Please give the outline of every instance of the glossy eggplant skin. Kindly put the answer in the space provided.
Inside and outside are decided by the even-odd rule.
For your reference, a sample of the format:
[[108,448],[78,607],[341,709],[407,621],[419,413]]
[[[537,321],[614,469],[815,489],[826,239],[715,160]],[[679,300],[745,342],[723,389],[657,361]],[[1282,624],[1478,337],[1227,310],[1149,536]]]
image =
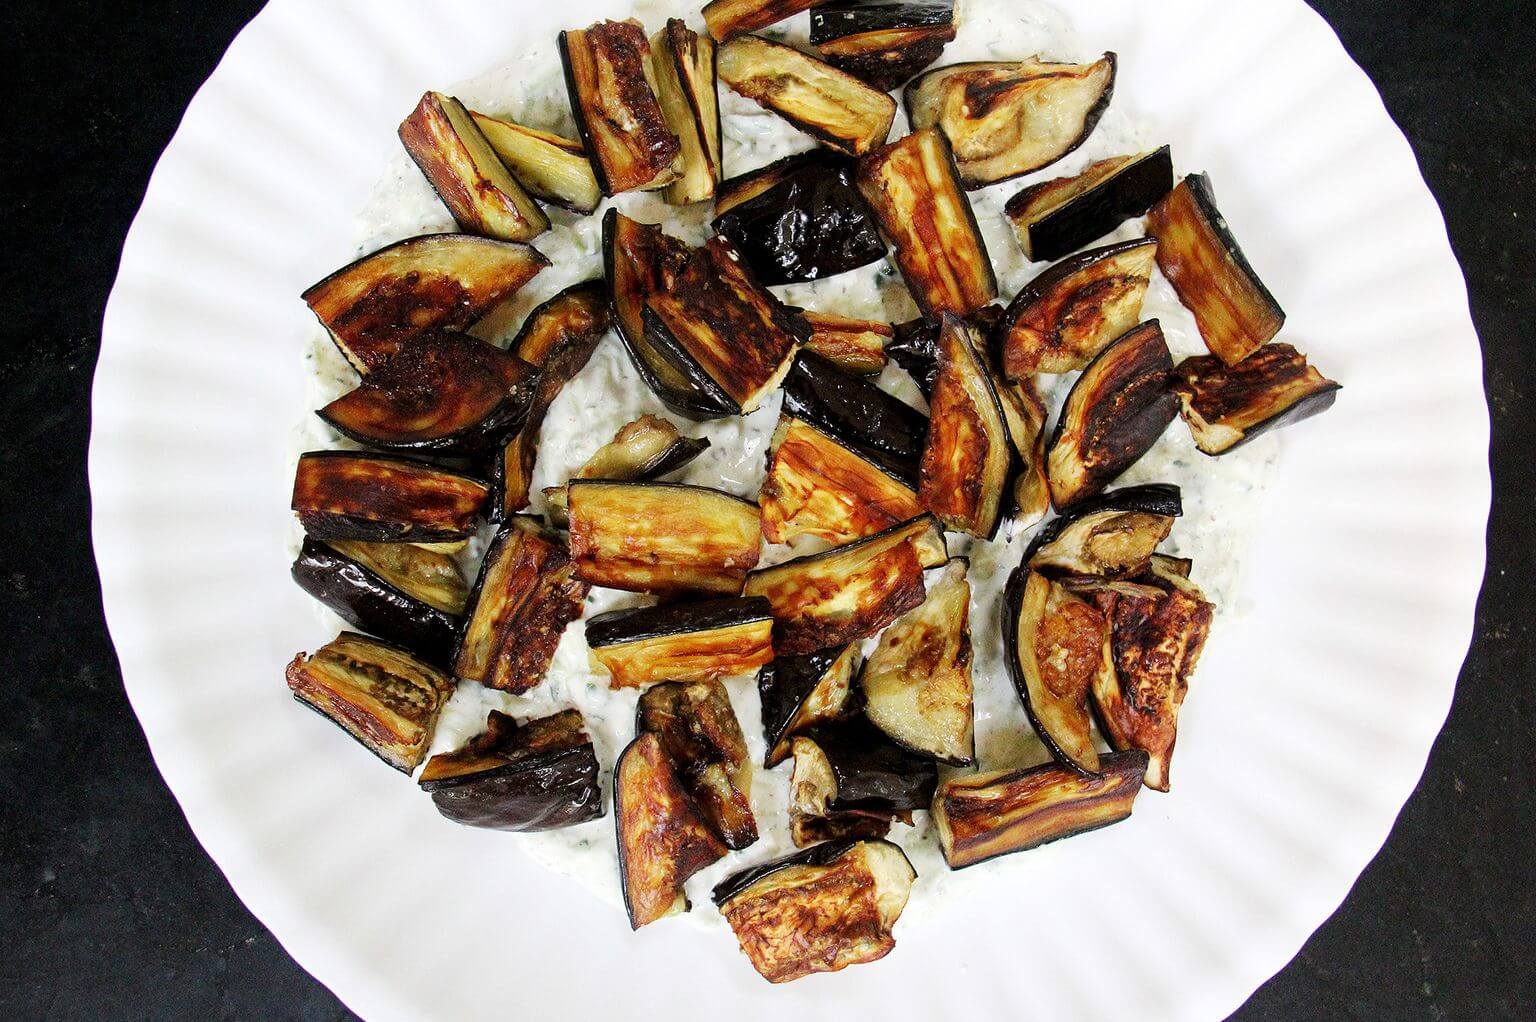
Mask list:
[[711,0],[703,8],[702,13],[709,32],[716,41],[723,42],[736,36],[756,31],[790,18],[826,0]]
[[[886,348],[890,358],[910,376],[926,399],[931,398],[934,383],[938,370],[938,344],[942,320],[940,316],[926,316],[894,325],[893,338]],[[990,341],[1003,314],[1003,306],[994,303],[986,305],[963,319],[979,334]]]
[[716,78],[716,45],[712,37],[691,31],[681,19],[672,18],[651,39],[652,72],[665,121],[680,140],[681,175],[662,190],[665,201],[673,205],[685,205],[711,198],[721,177],[721,127]]
[[1010,198],[1003,211],[1012,224],[1027,257],[1034,261],[1056,261],[1106,235],[1128,219],[1143,215],[1174,188],[1170,146],[1166,145],[1154,151],[1097,161],[1075,177],[1060,178],[1031,185]]
[[1097,494],[1148,451],[1177,415],[1178,402],[1171,389],[1173,359],[1156,319],[1129,330],[1097,355],[1071,387],[1047,450],[1047,468],[1052,502],[1062,512]]
[[790,800],[796,811],[814,818],[861,811],[889,816],[930,807],[938,782],[938,766],[932,758],[903,748],[861,715],[820,725],[791,741],[795,763]]
[[1333,406],[1340,386],[1308,364],[1305,356],[1288,344],[1276,342],[1265,345],[1231,367],[1212,355],[1185,359],[1175,368],[1172,387],[1180,403],[1180,413],[1189,427],[1198,448],[1207,455],[1219,456],[1266,432],[1317,415]]
[[1010,678],[1038,737],[1057,761],[1089,775],[1100,770],[1100,756],[1093,742],[1088,692],[1101,673],[1111,668],[1106,657],[1108,630],[1102,613],[1055,582],[1021,565],[1010,577],[1005,588],[1003,626],[1005,657]]
[[850,713],[856,705],[853,675],[858,652],[856,645],[850,644],[798,656],[780,657],[761,668],[757,679],[766,751],[764,765],[770,769],[790,756],[790,740],[820,723],[841,719]]
[[947,312],[941,316],[937,368],[930,400],[930,416],[920,473],[919,497],[924,507],[938,516],[949,530],[989,539],[996,534],[1006,510],[1007,487],[1015,461],[1007,419],[988,360],[982,353],[982,341],[967,323]]
[[750,800],[753,772],[744,736],[724,686],[717,680],[690,682],[663,682],[644,691],[637,706],[637,731],[657,733],[703,817],[728,847],[737,851],[756,842],[759,835]]
[[810,41],[826,61],[882,91],[897,89],[936,60],[956,34],[952,2],[873,2],[854,0],[820,7],[812,10]]
[[408,650],[430,664],[447,664],[460,624],[458,617],[405,593],[365,565],[308,536],[290,570],[295,583],[356,628],[379,636]]
[[811,328],[811,334],[805,349],[831,362],[843,372],[856,376],[874,376],[879,374],[887,363],[885,348],[893,336],[893,329],[889,324],[829,314],[806,312],[802,315]]
[[757,497],[762,513],[764,538],[771,543],[784,543],[799,535],[814,535],[838,544],[869,536],[924,512],[916,492],[904,481],[896,478],[822,430],[789,416],[781,416],[770,447],[768,471]]
[[866,380],[848,375],[822,357],[809,352],[802,352],[784,380],[783,413],[816,427],[896,479],[916,490],[928,426],[928,417]]
[[819,149],[787,157],[722,184],[712,227],[736,248],[762,283],[772,285],[823,279],[884,259],[886,252],[872,213],[853,184],[853,161],[827,150]]
[[827,817],[816,817],[793,813],[790,817],[790,838],[796,848],[803,849],[828,841],[851,840],[877,840],[888,837],[894,818],[890,816],[860,813],[835,814]]
[[1063,574],[1089,577],[1132,578],[1145,570],[1157,545],[1170,533],[1174,518],[1182,515],[1181,490],[1172,484],[1148,484],[1109,491],[1046,524],[1031,541],[1022,559],[1029,568],[1053,575]]
[[562,31],[559,36],[559,47],[572,112],[603,194],[610,196],[633,190],[654,190],[676,181],[681,173],[681,141],[667,124],[656,94],[649,41],[640,22],[632,19],[621,21],[600,21],[582,30]]
[[348,540],[435,543],[450,542],[472,536],[490,490],[481,480],[402,457],[337,451],[316,451],[302,454],[298,462],[291,506],[309,535],[321,540]]
[[611,686],[642,687],[664,680],[695,681],[750,674],[774,659],[772,609],[765,599],[733,598],[611,611],[589,618],[586,633],[594,670],[609,673]]
[[528,192],[540,200],[584,215],[593,212],[603,197],[582,142],[503,119],[472,111],[474,121],[508,169]]
[[600,818],[604,813],[598,762],[581,713],[571,710],[519,724],[509,715],[492,709],[487,719],[487,730],[459,750],[429,759],[418,782],[445,818],[467,826],[517,832],[558,830]]

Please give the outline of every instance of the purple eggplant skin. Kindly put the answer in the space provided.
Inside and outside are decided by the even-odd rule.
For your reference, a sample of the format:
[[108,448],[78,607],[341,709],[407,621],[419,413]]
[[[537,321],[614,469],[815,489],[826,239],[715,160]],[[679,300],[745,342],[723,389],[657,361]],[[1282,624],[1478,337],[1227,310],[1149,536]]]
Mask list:
[[408,595],[357,561],[308,536],[290,570],[297,585],[354,627],[404,648],[436,667],[446,667],[461,623],[460,618]]
[[827,806],[829,815],[857,811],[896,813],[926,809],[931,804],[938,782],[937,762],[931,758],[902,748],[861,714],[843,721],[816,726],[803,737],[817,744],[831,767],[838,790]]
[[864,843],[890,844],[899,850],[899,846],[882,839],[843,838],[824,842],[768,862],[759,864],[740,871],[727,877],[713,889],[711,897],[716,905],[720,906],[764,878],[788,868],[799,866],[826,866],[857,845]]
[[[1120,169],[1108,178],[1073,198],[1028,228],[1031,246],[1030,259],[1036,262],[1055,262],[1107,235],[1126,220],[1143,215],[1172,190],[1174,182],[1170,146],[1164,146]],[[1006,211],[1009,216],[1027,203],[1034,188],[1026,188],[1009,200]]]
[[[895,325],[893,339],[886,347],[888,356],[913,379],[926,399],[931,399],[933,386],[938,370],[938,343],[941,321],[939,317],[922,317]],[[982,307],[963,319],[989,341],[1004,313],[1004,306],[994,303]]]
[[916,489],[928,426],[927,417],[866,379],[850,376],[819,355],[802,351],[784,380],[783,412],[819,428],[893,477]]
[[726,598],[609,611],[587,618],[586,634],[589,647],[602,647],[651,639],[658,639],[731,627],[756,621],[771,620],[771,607],[764,597],[730,597]]
[[[776,766],[774,754],[803,704],[815,691],[847,651],[848,646],[835,646],[805,655],[778,657],[760,670],[757,681],[765,746],[765,767]],[[850,693],[857,693],[857,686],[850,684]]]
[[1109,491],[1075,506],[1067,513],[1054,518],[1036,533],[1024,552],[1022,563],[1027,565],[1038,551],[1058,538],[1071,525],[1089,516],[1107,511],[1140,513],[1179,518],[1183,513],[1181,489],[1175,484],[1155,483],[1121,488]]
[[810,43],[815,46],[850,35],[874,31],[910,28],[935,27],[952,24],[954,12],[953,3],[928,0],[902,0],[898,2],[870,2],[866,0],[848,0],[814,7],[810,13]]

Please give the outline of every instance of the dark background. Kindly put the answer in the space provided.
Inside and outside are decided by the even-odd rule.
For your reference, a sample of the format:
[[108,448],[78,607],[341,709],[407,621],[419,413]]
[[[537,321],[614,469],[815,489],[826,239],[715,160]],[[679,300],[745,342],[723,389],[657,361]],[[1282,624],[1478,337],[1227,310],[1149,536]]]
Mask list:
[[[6,241],[0,248],[0,526],[6,539],[0,581],[0,945],[0,1017],[24,1019],[349,1019],[331,994],[305,974],[242,906],[196,842],[158,775],[125,698],[102,617],[89,537],[85,464],[91,379],[119,248],[151,169],[190,98],[259,3],[252,0],[156,0],[125,4],[34,0],[6,5],[0,16],[0,219]],[[1536,1018],[1536,871],[1531,729],[1532,486],[1532,260],[1536,250],[1532,136],[1536,129],[1536,39],[1529,6],[1518,2],[1376,2],[1329,0],[1315,3],[1378,85],[1443,207],[1466,276],[1486,362],[1496,494],[1489,536],[1489,567],[1474,638],[1449,722],[1391,838],[1339,911],[1237,1015],[1240,1020]]]

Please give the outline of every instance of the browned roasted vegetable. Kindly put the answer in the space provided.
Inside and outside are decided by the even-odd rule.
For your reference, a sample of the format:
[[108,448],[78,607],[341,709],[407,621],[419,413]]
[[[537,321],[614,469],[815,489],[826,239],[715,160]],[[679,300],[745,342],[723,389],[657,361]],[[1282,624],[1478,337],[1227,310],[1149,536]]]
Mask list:
[[587,621],[586,636],[594,669],[609,672],[613,686],[640,687],[663,680],[697,681],[749,674],[773,660],[771,608],[764,599],[731,598],[613,611],[594,616]]
[[956,37],[952,3],[855,1],[822,6],[811,12],[810,41],[826,61],[882,91],[896,89],[938,59],[947,43]]
[[1135,577],[1147,569],[1157,545],[1169,535],[1175,518],[1183,514],[1180,488],[1167,484],[1149,484],[1112,490],[1047,523],[1026,548],[1023,561],[1029,568],[1051,574],[1117,579]]
[[1072,386],[1059,417],[1046,456],[1052,501],[1062,511],[1098,493],[1150,449],[1177,414],[1177,401],[1170,389],[1172,358],[1157,320],[1133,328],[1098,354]]
[[855,812],[888,818],[929,807],[938,782],[938,764],[928,756],[903,748],[863,716],[854,716],[844,720],[822,724],[791,740],[794,762],[790,786],[791,813],[808,818],[833,818]]
[[781,656],[802,655],[872,635],[924,600],[923,569],[943,563],[948,558],[941,527],[935,517],[925,515],[856,542],[752,572],[747,578],[743,594],[767,598],[776,622],[773,648]]
[[408,775],[420,764],[430,744],[440,711],[453,689],[453,682],[445,674],[400,648],[355,633],[345,632],[311,656],[299,653],[287,667],[286,681],[295,698],[326,716],[381,759]]
[[1093,131],[1112,97],[1116,72],[1116,55],[1108,52],[1098,62],[1080,65],[1047,62],[1034,58],[1017,62],[980,62],[952,64],[929,72],[905,87],[904,100],[914,130],[938,127],[950,141],[961,178],[967,188],[976,188],[1026,174],[1055,162],[1081,145]]
[[1013,226],[1026,256],[1033,261],[1057,260],[1111,232],[1126,220],[1144,214],[1174,187],[1170,148],[1166,145],[1154,151],[1096,161],[1075,176],[1054,179],[1026,187],[1010,199],[1003,210]]
[[1110,753],[1101,757],[1101,773],[1089,775],[1053,762],[1025,769],[958,776],[941,784],[931,810],[944,856],[952,869],[963,868],[1005,854],[1022,851],[1128,819],[1148,763],[1144,752]]
[[994,372],[993,377],[1003,410],[1017,465],[1012,484],[1013,506],[1013,519],[1018,527],[1027,528],[1039,522],[1050,509],[1051,503],[1046,463],[1045,436],[1047,409],[1032,379],[1015,382],[1008,381],[1000,372]]
[[644,732],[622,752],[615,767],[614,798],[621,883],[631,926],[635,929],[670,915],[688,911],[690,906],[683,887],[687,879],[726,854],[727,848],[709,827],[683,786],[658,734]]
[[1010,379],[1021,380],[1037,372],[1061,373],[1084,368],[1104,347],[1138,323],[1157,248],[1156,240],[1138,239],[1083,252],[1049,268],[1028,284],[1009,305],[1001,325],[1002,368]]
[[852,679],[858,651],[855,643],[799,656],[780,657],[762,668],[757,678],[766,748],[765,766],[772,768],[790,755],[792,739],[820,723],[838,719],[851,712]]
[[980,349],[980,340],[964,321],[946,312],[942,317],[938,351],[938,369],[930,402],[929,426],[922,463],[919,496],[924,507],[940,517],[948,529],[990,539],[995,534],[1003,516],[1013,454],[1007,420],[987,362]]
[[894,247],[896,263],[917,305],[928,316],[948,311],[965,317],[991,302],[997,295],[996,278],[971,207],[960,188],[949,146],[938,131],[921,129],[861,159],[858,172],[858,186],[880,222],[881,230]]
[[1174,371],[1172,388],[1180,403],[1180,411],[1200,450],[1209,455],[1220,455],[1265,432],[1316,415],[1332,406],[1340,386],[1308,364],[1305,356],[1287,343],[1270,343],[1231,367],[1215,357],[1194,357],[1181,362]]
[[667,123],[657,97],[649,44],[643,26],[636,20],[600,21],[582,30],[561,31],[559,45],[572,111],[600,186],[607,196],[628,191],[657,189],[678,179],[682,170],[681,141]]
[[782,412],[817,428],[890,475],[907,483],[915,493],[928,422],[923,414],[870,381],[848,375],[814,353],[802,352],[785,378]]
[[650,687],[639,699],[637,718],[638,731],[657,733],[703,817],[730,849],[745,849],[759,838],[750,800],[753,772],[744,737],[724,686],[717,680],[693,682],[667,682]]
[[770,449],[768,472],[759,494],[764,536],[770,543],[785,543],[800,535],[814,535],[835,542],[846,542],[868,536],[921,514],[924,509],[912,487],[818,428],[786,414],[780,418]]
[[897,105],[889,95],[873,88],[853,76],[792,47],[755,36],[741,36],[721,45],[718,56],[719,76],[738,93],[775,112],[828,147],[857,157],[883,144],[889,134]]
[[1284,325],[1285,313],[1253,269],[1218,208],[1209,178],[1203,174],[1190,175],[1151,210],[1147,219],[1147,232],[1158,239],[1158,263],[1184,304],[1191,309],[1208,349],[1229,365],[1237,363],[1272,339]]
[[848,813],[827,816],[808,816],[791,811],[790,818],[790,838],[796,848],[805,848],[828,841],[853,840],[872,840],[884,838],[888,835],[894,818],[884,814]]
[[[924,316],[897,325],[893,328],[894,337],[887,347],[887,353],[912,379],[926,398],[930,398],[938,367],[938,343],[941,325],[941,316]],[[1004,311],[1003,307],[994,303],[983,306],[975,312],[962,318],[982,337],[991,339]],[[999,375],[998,383],[1005,382]]]
[[734,875],[715,888],[714,900],[732,927],[752,966],[769,982],[784,983],[818,972],[832,972],[885,957],[896,944],[891,932],[906,903],[916,873],[899,846],[882,840],[828,842]]
[[598,762],[581,714],[574,709],[518,724],[513,717],[494,709],[488,715],[486,731],[455,752],[431,757],[419,778],[419,786],[430,795],[443,817],[470,826],[511,831],[548,831],[599,819],[604,813]]
[[[616,480],[655,480],[684,466],[711,447],[708,438],[691,438],[683,436],[671,422],[654,415],[644,415],[620,428],[612,441],[597,451],[573,478]],[[544,489],[551,519],[562,528],[568,525],[567,486],[561,485]]]
[[704,7],[702,13],[710,34],[715,40],[723,42],[736,36],[756,31],[787,19],[826,0],[711,0]]
[[1087,773],[1098,773],[1100,757],[1093,741],[1091,716],[1088,705],[1089,690],[1099,674],[1110,669],[1107,658],[1107,629],[1103,616],[1092,606],[1049,579],[1022,566],[1010,578],[1006,589],[1003,629],[1008,670],[1031,723],[1043,743],[1057,760]]
[[339,451],[316,451],[300,456],[296,473],[291,506],[310,535],[323,540],[357,540],[381,542],[447,542],[471,536],[490,492],[483,482],[461,474],[397,456],[361,454]]
[[584,147],[579,141],[477,112],[471,112],[475,122],[506,167],[530,194],[539,199],[584,214],[593,212],[601,200],[602,194]]
[[399,242],[348,265],[308,289],[302,296],[343,354],[361,374],[377,368],[393,356],[407,339],[435,329],[458,330],[470,325],[523,286],[550,263],[546,257],[528,245],[461,234],[426,235]]
[[509,241],[528,241],[550,227],[547,216],[506,167],[460,100],[435,92],[428,92],[398,130],[404,147],[464,231]]
[[715,43],[709,36],[690,31],[682,20],[673,18],[651,38],[652,73],[664,120],[681,142],[681,176],[663,189],[664,200],[673,205],[685,205],[712,197],[721,177],[721,127],[717,93]]
[[826,359],[843,371],[855,375],[876,375],[884,369],[886,362],[885,345],[893,337],[893,329],[889,324],[822,313],[807,312],[802,315],[811,326],[811,334],[806,349]]

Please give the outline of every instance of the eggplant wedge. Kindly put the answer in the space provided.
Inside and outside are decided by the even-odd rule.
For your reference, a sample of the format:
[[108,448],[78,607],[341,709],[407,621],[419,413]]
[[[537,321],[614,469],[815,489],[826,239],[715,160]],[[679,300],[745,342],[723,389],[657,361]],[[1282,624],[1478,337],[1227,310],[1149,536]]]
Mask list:
[[549,260],[529,245],[462,234],[440,234],[416,237],[397,243],[342,268],[305,291],[302,298],[329,332],[337,347],[359,373],[365,374],[387,362],[407,339],[434,330],[463,330],[520,289],[549,264]]
[[[573,478],[625,481],[658,479],[687,465],[711,446],[708,438],[687,438],[668,420],[652,415],[644,415],[620,428],[611,441],[595,453]],[[544,489],[551,519],[562,528],[568,527],[568,486],[562,485]]]
[[300,652],[286,668],[286,681],[294,697],[334,722],[386,763],[409,775],[426,757],[441,709],[455,688],[449,676],[397,646],[354,633],[345,632],[309,657]]
[[954,766],[967,766],[975,761],[973,710],[972,651],[969,616],[971,592],[964,559],[955,559],[929,588],[923,603],[887,628],[865,663],[860,678],[867,718],[902,747]]
[[840,70],[797,49],[756,36],[740,36],[722,44],[718,54],[718,75],[736,92],[770,110],[831,149],[858,157],[885,143],[894,119],[897,104],[889,95]]
[[716,201],[713,230],[731,242],[763,284],[772,285],[810,281],[840,274],[882,260],[887,252],[872,213],[853,183],[854,165],[847,157],[819,149],[787,157],[721,184]]
[[1230,366],[1239,362],[1275,337],[1285,322],[1285,313],[1253,268],[1218,208],[1209,177],[1204,174],[1189,175],[1153,208],[1147,218],[1147,232],[1159,240],[1158,264],[1182,301],[1191,311],[1208,349]]
[[656,91],[650,45],[641,22],[631,19],[623,21],[602,20],[582,30],[569,30],[559,33],[559,47],[572,112],[602,192],[610,196],[633,190],[654,190],[675,182],[682,174],[682,142],[667,122]]
[[747,578],[743,595],[766,598],[775,617],[774,648],[779,655],[796,656],[861,639],[877,632],[924,601],[923,569],[944,563],[948,558],[941,525],[930,515],[924,515],[861,540],[752,572]]
[[1167,484],[1150,484],[1113,490],[1049,522],[1034,538],[1024,553],[1024,563],[1031,569],[1049,574],[1118,579],[1137,577],[1147,569],[1156,547],[1170,534],[1175,518],[1183,514],[1180,488]]
[[785,983],[814,973],[829,972],[881,959],[895,947],[892,930],[906,904],[916,873],[900,846],[882,840],[831,841],[733,875],[715,888],[713,898],[735,933],[744,953],[758,973],[772,983]]
[[1180,413],[1190,429],[1197,446],[1205,455],[1221,455],[1268,431],[1317,415],[1332,406],[1340,387],[1307,363],[1307,357],[1288,344],[1271,342],[1231,367],[1215,357],[1205,356],[1186,359],[1175,368],[1172,386],[1180,404]]
[[1101,759],[1101,773],[1089,775],[1053,762],[1025,769],[968,775],[947,780],[940,787],[932,808],[932,815],[944,856],[951,869],[961,869],[1001,855],[1023,851],[1117,823],[1129,817],[1148,765],[1146,753],[1137,751],[1106,754]]
[[791,756],[791,739],[822,723],[840,719],[851,712],[854,702],[853,675],[858,652],[856,645],[850,644],[799,656],[778,658],[763,667],[757,678],[766,751],[764,765],[770,769]]
[[924,507],[938,516],[949,530],[989,539],[995,535],[1003,517],[1014,458],[1007,418],[988,364],[972,329],[957,317],[947,313],[942,316],[938,350],[938,368],[931,397],[929,425],[921,467],[919,497]]
[[[291,569],[292,577],[301,588],[356,628],[381,637],[408,650],[425,661],[436,664],[447,664],[459,629],[459,615],[426,602],[398,586],[363,559],[351,557],[341,551],[349,544],[338,540],[336,548],[307,537]],[[412,550],[422,557],[440,557],[402,543],[387,546]]]
[[1063,511],[1095,495],[1143,456],[1155,443],[1177,415],[1178,402],[1170,387],[1173,367],[1171,355],[1157,320],[1136,326],[1104,349],[1075,381],[1065,401],[1047,450],[1047,469],[1052,500],[1057,509]]
[[534,521],[516,516],[501,529],[486,553],[472,594],[454,661],[456,676],[519,695],[533,689],[543,680],[567,625],[581,616],[589,586],[575,577],[571,558],[559,538],[542,532]]
[[914,130],[938,128],[950,142],[960,177],[969,190],[1020,176],[1050,165],[1078,148],[1093,132],[1113,96],[1117,65],[1115,53],[1105,53],[1101,59],[1090,64],[1051,63],[1034,58],[1016,62],[978,62],[953,64],[930,71],[905,87],[904,103]]
[[965,317],[991,302],[997,295],[997,280],[970,203],[962,192],[949,145],[938,131],[930,129],[917,131],[864,157],[858,165],[857,180],[860,191],[875,213],[883,233],[894,247],[895,261],[912,296],[924,314],[934,316],[947,311]]
[[602,193],[583,144],[579,141],[473,111],[472,116],[488,142],[507,168],[529,194],[540,200],[582,214],[591,214],[601,201]]
[[687,371],[717,404],[728,409],[730,414],[750,414],[780,385],[810,328],[751,276],[739,254],[718,236],[690,255],[688,262],[666,290],[651,295],[643,318],[647,344]]
[[761,517],[757,505],[719,490],[681,484],[577,479],[568,485],[570,548],[578,577],[593,584],[632,591],[671,594],[690,592],[739,593],[747,572],[757,564],[761,542]]
[[455,752],[434,756],[427,763],[418,782],[445,818],[467,826],[517,832],[550,831],[599,819],[604,813],[598,761],[580,711],[568,710],[520,724],[509,715],[493,710],[488,715],[486,731]]
[[825,817],[815,817],[792,813],[790,817],[790,837],[795,847],[802,849],[828,841],[883,839],[889,834],[894,818],[889,815],[857,813],[836,814]]
[[794,762],[789,797],[792,812],[811,818],[824,818],[856,812],[889,816],[929,808],[938,784],[938,766],[933,759],[897,744],[862,716],[822,725],[790,740]]
[[721,177],[721,127],[716,78],[716,44],[712,38],[689,30],[682,20],[673,18],[650,39],[653,77],[664,120],[681,142],[680,176],[662,190],[665,201],[673,205],[686,205],[712,198]]
[[[940,316],[925,316],[896,325],[893,329],[893,338],[886,348],[889,357],[912,378],[926,399],[931,399],[934,381],[938,371],[938,345],[942,322]],[[982,337],[991,339],[1004,311],[1002,306],[989,303],[963,319]]]
[[750,674],[774,659],[771,606],[763,599],[733,598],[612,611],[594,616],[587,621],[586,637],[594,670],[605,670],[616,687],[642,687],[664,680],[699,681]]
[[827,62],[878,89],[887,92],[900,87],[937,60],[956,33],[952,2],[874,2],[857,0],[815,8],[811,13],[810,42]]
[[785,378],[782,413],[813,426],[916,491],[928,424],[926,416],[867,380],[847,375],[822,357],[803,351]]
[[454,97],[428,91],[399,128],[399,137],[404,147],[461,228],[468,233],[515,242],[528,241],[550,228],[548,217],[507,168],[465,106]]
[[759,838],[750,800],[753,772],[744,736],[724,686],[717,680],[693,682],[665,682],[647,689],[638,702],[637,725],[638,733],[657,733],[701,813],[725,844],[733,850],[745,849]]
[[303,454],[298,461],[291,506],[308,534],[318,539],[434,543],[453,542],[473,535],[490,490],[481,480],[402,457],[337,451],[316,451]]
[[729,850],[715,834],[684,787],[659,735],[643,732],[622,752],[615,766],[614,799],[620,876],[624,899],[632,930],[690,909],[683,886],[689,877],[723,857]]
[[1000,329],[1003,371],[1010,379],[1022,380],[1037,372],[1062,373],[1082,369],[1109,344],[1140,322],[1142,305],[1156,259],[1157,241],[1138,239],[1080,253],[1050,267],[1027,285],[1008,306]]
[[543,420],[564,386],[586,366],[603,337],[614,323],[608,290],[600,280],[589,280],[568,287],[530,312],[509,350],[539,370],[539,378],[520,429],[508,439],[492,463],[492,479],[495,491],[493,511],[500,520],[527,508]]
[[993,378],[1002,406],[1017,465],[1012,484],[1013,507],[1011,516],[1019,528],[1032,527],[1043,519],[1051,507],[1045,444],[1046,407],[1032,379],[1015,382],[1007,381],[1000,372],[994,372]]
[[893,336],[893,328],[885,323],[822,313],[807,312],[802,315],[812,329],[805,349],[831,362],[842,371],[857,376],[874,376],[882,372],[887,362],[885,348]]
[[1110,669],[1106,654],[1108,633],[1104,617],[1096,608],[1045,576],[1022,567],[1013,573],[1005,590],[1003,630],[1007,670],[1036,733],[1056,760],[1089,775],[1100,770],[1100,756],[1093,740],[1088,694],[1100,675]]
[[710,35],[719,42],[762,29],[790,18],[826,0],[711,0],[703,8],[702,13]]
[[1170,146],[1164,146],[1156,150],[1097,161],[1075,176],[1054,179],[1026,187],[1009,200],[1003,209],[1030,261],[1056,261],[1115,230],[1124,221],[1143,215],[1174,188]]
[[799,535],[813,535],[839,544],[874,534],[921,514],[925,510],[911,486],[816,427],[788,415],[781,416],[771,444],[767,474],[759,492],[764,538],[771,543],[786,543]]

